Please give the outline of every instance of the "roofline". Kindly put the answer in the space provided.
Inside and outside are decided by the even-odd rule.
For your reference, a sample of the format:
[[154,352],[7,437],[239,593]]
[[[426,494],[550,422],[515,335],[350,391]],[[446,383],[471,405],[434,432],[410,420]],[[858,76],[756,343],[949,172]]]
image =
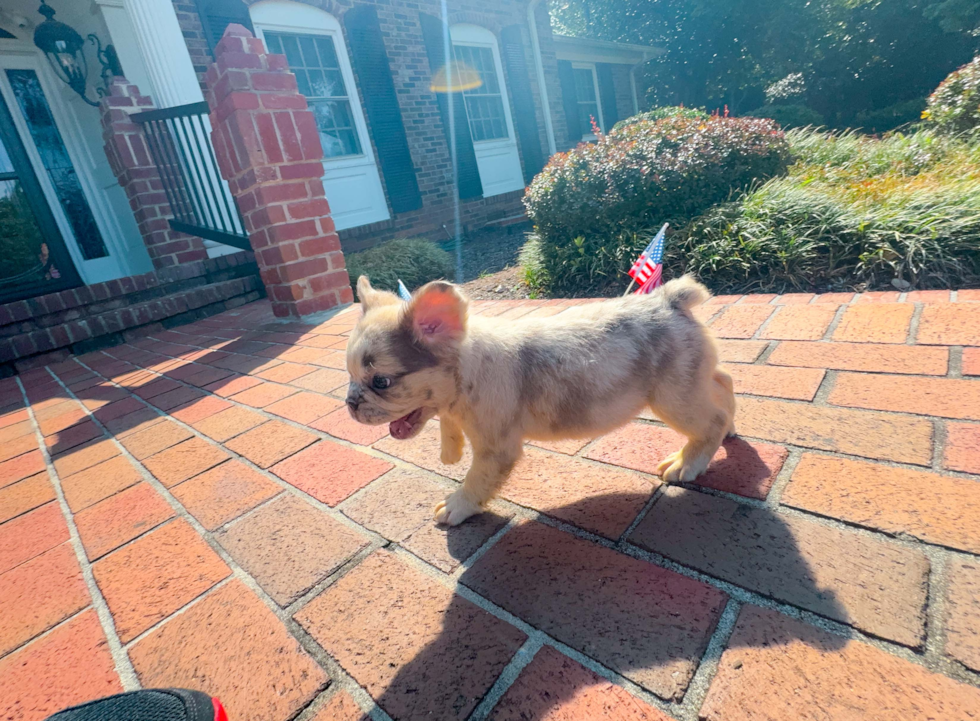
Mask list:
[[663,47],[648,46],[636,44],[615,42],[584,37],[568,36],[554,34],[553,39],[558,46],[570,46],[587,47],[599,50],[626,52],[642,54],[646,59],[662,55],[665,51]]

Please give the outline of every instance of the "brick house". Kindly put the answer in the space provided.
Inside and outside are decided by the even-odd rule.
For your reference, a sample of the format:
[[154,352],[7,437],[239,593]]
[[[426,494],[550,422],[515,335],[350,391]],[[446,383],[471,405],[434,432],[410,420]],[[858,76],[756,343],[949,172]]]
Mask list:
[[[283,73],[274,92],[302,96],[264,119],[287,152],[279,115],[294,113],[296,128],[315,122],[319,173],[309,174],[310,165],[273,169],[280,195],[298,189],[309,208],[325,195],[329,206],[310,235],[337,237],[337,249],[322,247],[319,286],[339,262],[325,260],[330,253],[351,252],[397,237],[447,238],[458,219],[463,232],[521,217],[523,189],[551,155],[590,138],[592,117],[604,131],[639,109],[634,73],[657,49],[553,35],[543,0],[450,0],[444,22],[439,0],[48,0],[56,21],[115,49],[119,65],[100,79],[96,42],[86,42],[73,59],[88,64],[87,82],[73,90],[35,43],[34,32],[44,21],[34,0],[9,0],[0,11],[0,304],[0,368],[62,349],[79,351],[155,323],[174,323],[251,300],[279,283],[285,304],[317,294],[270,269],[270,249],[256,255],[256,217],[275,227],[294,217],[287,211],[257,214],[255,202],[269,202],[276,189],[244,187],[242,175],[230,185],[226,148],[211,145],[216,98],[231,91],[207,81],[223,34],[232,23],[246,27],[263,44],[242,46],[266,76]],[[256,67],[231,69],[239,60],[218,63],[211,79],[256,71]],[[298,168],[309,175],[300,185],[283,180]],[[315,306],[299,304],[281,314],[302,314]],[[280,265],[295,256],[277,249]],[[120,70],[129,83],[108,82]],[[458,87],[455,92],[438,92],[440,84]],[[265,59],[284,55],[284,67]],[[255,85],[257,95],[274,91]]]

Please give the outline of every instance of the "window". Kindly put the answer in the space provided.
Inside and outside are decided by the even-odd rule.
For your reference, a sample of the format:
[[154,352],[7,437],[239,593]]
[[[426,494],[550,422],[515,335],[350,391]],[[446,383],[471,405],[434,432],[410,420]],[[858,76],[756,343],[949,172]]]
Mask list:
[[285,54],[291,70],[296,76],[299,91],[306,96],[310,107],[315,116],[325,157],[332,158],[362,154],[351,110],[351,104],[341,71],[333,39],[322,35],[290,34],[266,31],[264,35],[270,53]]
[[580,126],[583,130],[583,137],[593,137],[592,128],[592,118],[601,128],[602,122],[598,99],[597,84],[594,66],[573,67]]
[[472,138],[474,142],[498,139],[505,139],[509,136],[501,91],[492,50],[487,47],[477,47],[465,45],[453,45],[456,62],[464,64],[479,75],[481,82],[479,87],[463,91]]

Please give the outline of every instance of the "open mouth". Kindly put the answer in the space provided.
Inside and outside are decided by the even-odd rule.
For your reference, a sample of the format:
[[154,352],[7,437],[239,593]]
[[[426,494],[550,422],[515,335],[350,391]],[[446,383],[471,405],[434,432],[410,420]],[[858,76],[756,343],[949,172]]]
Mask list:
[[419,408],[402,417],[390,422],[389,427],[390,435],[396,439],[403,440],[410,438],[418,431],[422,423],[422,408]]

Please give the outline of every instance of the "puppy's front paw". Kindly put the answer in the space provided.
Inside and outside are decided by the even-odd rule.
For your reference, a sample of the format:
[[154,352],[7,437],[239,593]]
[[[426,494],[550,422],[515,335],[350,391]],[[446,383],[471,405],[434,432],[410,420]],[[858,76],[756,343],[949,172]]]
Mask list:
[[461,460],[463,453],[463,443],[451,444],[444,442],[442,443],[440,459],[443,464],[448,465],[452,465],[457,463]]
[[437,523],[453,526],[458,525],[471,516],[480,513],[483,509],[477,504],[472,501],[459,489],[436,505],[434,517]]
[[693,481],[707,469],[708,461],[698,458],[691,460],[686,457],[683,449],[668,456],[657,466],[657,472],[666,483],[688,483]]

